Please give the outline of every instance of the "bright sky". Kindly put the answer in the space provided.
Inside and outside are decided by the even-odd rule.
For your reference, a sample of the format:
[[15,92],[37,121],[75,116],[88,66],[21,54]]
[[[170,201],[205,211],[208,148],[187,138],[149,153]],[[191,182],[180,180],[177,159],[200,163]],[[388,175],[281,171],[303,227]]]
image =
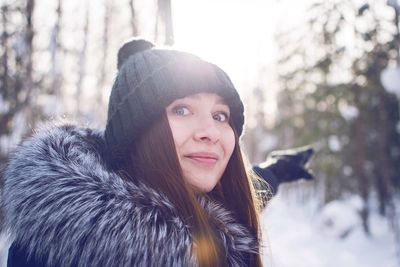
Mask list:
[[175,47],[179,49],[190,51],[220,66],[229,73],[231,77],[236,83],[245,84],[254,79],[258,68],[261,65],[269,64],[275,60],[274,53],[273,35],[275,27],[275,16],[271,6],[275,6],[274,1],[256,0],[249,1],[233,0],[204,0],[200,1],[184,0],[174,0],[172,3],[174,21],[175,39]]

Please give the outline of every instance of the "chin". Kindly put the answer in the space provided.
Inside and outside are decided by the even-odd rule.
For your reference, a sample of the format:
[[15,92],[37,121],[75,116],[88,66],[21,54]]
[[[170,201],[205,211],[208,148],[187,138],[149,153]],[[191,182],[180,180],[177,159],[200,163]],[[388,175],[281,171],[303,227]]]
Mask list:
[[195,183],[191,184],[195,191],[201,193],[208,193],[212,191],[215,187],[217,183],[217,180],[215,183],[203,184],[200,185]]
[[210,187],[198,189],[196,190],[199,191],[201,193],[207,193],[211,192],[214,188],[215,186],[211,187]]
[[223,175],[218,172],[213,172],[195,169],[195,170],[191,169],[187,169],[183,168],[183,175],[186,182],[189,185],[197,192],[202,193],[207,193],[213,190],[220,180],[222,176]]

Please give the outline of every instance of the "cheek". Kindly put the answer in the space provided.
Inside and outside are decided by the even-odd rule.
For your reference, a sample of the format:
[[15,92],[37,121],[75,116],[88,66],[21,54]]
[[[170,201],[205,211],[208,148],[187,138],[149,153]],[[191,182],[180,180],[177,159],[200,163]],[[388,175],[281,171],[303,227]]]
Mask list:
[[227,160],[229,160],[233,152],[235,145],[235,136],[233,131],[230,127],[230,129],[227,129],[226,133],[224,135],[224,143],[223,141],[224,150]]
[[173,140],[176,148],[178,151],[178,149],[184,142],[186,131],[185,132],[185,127],[183,127],[183,125],[173,120],[169,120],[169,123],[172,134]]

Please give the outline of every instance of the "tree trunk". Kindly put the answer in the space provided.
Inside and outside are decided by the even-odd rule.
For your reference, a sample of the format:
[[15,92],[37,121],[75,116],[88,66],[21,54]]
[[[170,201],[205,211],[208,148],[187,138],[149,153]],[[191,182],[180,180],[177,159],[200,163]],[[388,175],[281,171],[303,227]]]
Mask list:
[[131,14],[130,21],[132,30],[132,34],[133,36],[137,36],[138,35],[138,31],[136,15],[134,5],[134,0],[129,0],[129,6]]
[[21,77],[24,90],[24,100],[20,102],[22,102],[21,109],[28,107],[28,108],[24,110],[24,118],[27,123],[26,125],[14,125],[14,131],[19,127],[23,127],[25,128],[18,131],[23,132],[27,132],[27,127],[33,129],[35,126],[41,114],[37,104],[37,100],[39,92],[35,89],[35,85],[33,79],[33,47],[34,31],[33,20],[35,5],[35,0],[27,0],[26,10],[25,8],[26,21],[24,38],[25,48],[26,50],[23,56],[25,61],[25,69],[26,71],[24,77]]
[[[2,68],[0,73],[1,77],[0,93],[1,93],[3,101],[6,101],[9,97],[9,80],[8,61],[9,53],[8,55],[9,47],[9,39],[8,24],[9,6],[4,3],[1,7],[1,18],[2,26],[3,30],[1,36],[1,45],[3,48],[3,52],[1,56],[1,64]],[[0,136],[4,135],[9,134],[9,130],[8,123],[9,125],[10,116],[5,115],[10,113],[6,112],[5,114],[1,114],[0,119]]]
[[[106,68],[108,60],[109,40],[109,27],[112,16],[112,4],[113,4],[111,0],[106,0],[104,16],[103,21],[104,21],[102,39],[102,59],[99,66],[100,71],[99,72],[99,76],[97,82],[97,107],[104,107],[103,96],[104,96],[105,84],[107,80],[107,68]],[[106,108],[99,108],[99,112],[96,113],[97,119],[99,121],[104,121],[106,117]]]
[[82,47],[78,56],[78,66],[79,70],[78,75],[78,79],[76,87],[76,106],[75,117],[80,117],[82,112],[81,107],[82,89],[82,85],[84,81],[86,74],[86,59],[88,39],[89,17],[89,4],[87,1],[86,5],[85,22],[83,30],[83,43]]
[[58,5],[56,10],[57,18],[52,30],[50,40],[51,65],[50,76],[51,74],[51,84],[50,93],[55,95],[57,103],[54,110],[54,115],[60,116],[63,110],[64,104],[63,106],[62,81],[62,70],[60,64],[60,59],[59,52],[61,44],[60,43],[61,25],[63,13],[62,4],[62,0],[58,0]]
[[382,216],[386,215],[386,211],[387,205],[391,200],[392,196],[391,192],[392,185],[390,175],[390,150],[388,142],[389,138],[388,130],[389,130],[388,118],[386,113],[385,100],[383,93],[380,93],[379,98],[378,114],[379,118],[379,126],[378,146],[377,150],[378,154],[377,161],[377,166],[379,170],[380,177],[374,177],[377,179],[379,199],[379,210]]
[[363,206],[360,212],[360,216],[362,220],[362,223],[364,231],[367,235],[370,235],[369,220],[369,192],[370,186],[368,177],[365,173],[364,165],[367,161],[366,160],[367,151],[366,150],[367,143],[365,142],[365,138],[367,131],[365,131],[365,121],[363,117],[363,106],[360,101],[361,95],[361,88],[353,88],[355,92],[355,100],[357,108],[360,110],[360,114],[355,120],[354,131],[354,154],[353,163],[354,171],[358,186],[359,192],[363,201]]
[[159,37],[160,32],[159,28],[161,23],[162,31],[163,36],[164,34],[163,43],[166,45],[173,45],[174,43],[173,24],[172,19],[171,0],[158,0],[157,5],[157,16],[155,32],[156,39],[160,38]]

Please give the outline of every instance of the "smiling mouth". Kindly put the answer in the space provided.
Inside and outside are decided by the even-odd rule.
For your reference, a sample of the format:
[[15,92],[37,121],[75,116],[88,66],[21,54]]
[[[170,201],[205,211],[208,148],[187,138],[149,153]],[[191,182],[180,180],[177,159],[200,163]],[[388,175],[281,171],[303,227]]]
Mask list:
[[196,163],[204,165],[214,165],[218,160],[218,155],[214,153],[202,152],[198,152],[200,153],[192,153],[184,156],[187,158]]

